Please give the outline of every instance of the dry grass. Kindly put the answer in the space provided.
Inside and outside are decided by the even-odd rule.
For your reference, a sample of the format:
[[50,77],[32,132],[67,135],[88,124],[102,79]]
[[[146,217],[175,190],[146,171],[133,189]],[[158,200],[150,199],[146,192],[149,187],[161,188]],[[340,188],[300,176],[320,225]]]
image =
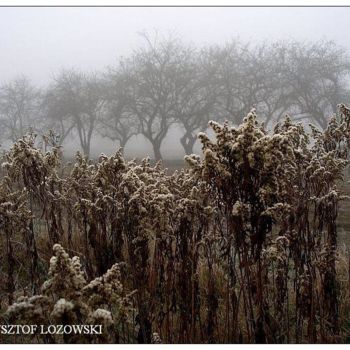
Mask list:
[[[0,231],[1,275],[5,283],[0,287],[3,322],[62,323],[103,323],[106,331],[102,337],[32,337],[31,342],[214,343],[329,343],[348,342],[350,326],[349,283],[349,254],[343,246],[338,247],[337,220],[340,200],[345,199],[340,190],[343,174],[347,164],[350,136],[350,110],[340,105],[339,115],[331,119],[326,130],[322,132],[313,127],[311,133],[287,118],[269,134],[258,122],[253,110],[238,128],[210,122],[216,137],[213,142],[203,133],[198,136],[202,144],[203,156],[190,155],[186,157],[188,167],[168,175],[160,163],[152,166],[148,159],[138,162],[126,161],[119,151],[109,157],[103,155],[94,163],[77,154],[75,165],[62,171],[59,148],[54,144],[52,135],[45,138],[47,152],[36,148],[34,135],[29,135],[15,143],[5,157],[0,186]],[[15,342],[30,341],[20,337],[11,340]]]

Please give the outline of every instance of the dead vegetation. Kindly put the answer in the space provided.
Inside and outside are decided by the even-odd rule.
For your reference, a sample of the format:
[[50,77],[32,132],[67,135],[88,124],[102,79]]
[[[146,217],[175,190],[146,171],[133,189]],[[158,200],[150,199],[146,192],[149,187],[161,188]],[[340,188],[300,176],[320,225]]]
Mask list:
[[5,342],[22,342],[219,343],[336,343],[349,341],[350,321],[350,304],[349,256],[338,247],[336,220],[340,201],[346,198],[339,189],[348,160],[350,141],[350,110],[342,104],[337,116],[333,116],[324,132],[312,127],[310,132],[289,118],[277,124],[272,132],[267,132],[252,110],[238,128],[209,122],[216,136],[214,141],[203,133],[199,134],[204,156],[190,155],[185,158],[189,166],[169,176],[159,162],[153,167],[148,159],[138,162],[125,160],[120,151],[109,157],[102,154],[97,162],[90,161],[78,153],[73,167],[68,171],[60,162],[60,149],[53,135],[44,138],[45,150],[37,147],[35,135],[29,135],[17,141],[5,156],[0,187],[0,251],[2,284],[0,288],[2,322],[53,324],[103,324],[105,332],[101,337],[45,336],[6,338]]

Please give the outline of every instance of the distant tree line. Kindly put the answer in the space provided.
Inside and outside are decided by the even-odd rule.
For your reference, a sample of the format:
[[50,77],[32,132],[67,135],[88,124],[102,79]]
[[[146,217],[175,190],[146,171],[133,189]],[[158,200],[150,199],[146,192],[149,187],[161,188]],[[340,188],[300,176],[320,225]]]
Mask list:
[[223,46],[214,46],[199,48],[187,45],[176,38],[159,40],[144,36],[146,45],[134,51],[129,57],[119,59],[118,64],[98,73],[87,73],[75,70],[64,70],[55,76],[46,88],[36,88],[25,76],[0,86],[0,140],[16,140],[31,129],[37,132],[44,132],[51,128],[57,133],[61,144],[72,134],[77,135],[82,150],[86,156],[90,156],[91,140],[96,133],[118,143],[123,149],[133,136],[141,134],[152,144],[155,159],[162,159],[161,146],[171,126],[177,124],[183,132],[179,140],[186,154],[192,153],[198,132],[206,130],[210,119],[221,121],[228,120],[238,125],[250,109],[255,108],[266,124],[280,120],[287,112],[296,120],[308,120],[322,128],[326,127],[327,118],[336,111],[337,103],[349,103],[350,91],[348,76],[350,71],[350,60],[346,51],[332,42],[325,41],[310,43],[286,41],[253,45],[235,41]]

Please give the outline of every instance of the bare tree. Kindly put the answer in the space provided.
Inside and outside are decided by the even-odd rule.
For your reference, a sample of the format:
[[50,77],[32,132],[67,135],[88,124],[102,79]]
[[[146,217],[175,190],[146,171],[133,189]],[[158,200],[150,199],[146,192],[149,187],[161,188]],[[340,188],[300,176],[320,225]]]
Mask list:
[[21,77],[3,85],[0,88],[0,121],[2,137],[7,140],[10,140],[14,142],[30,130],[39,131],[41,126],[40,113],[40,102],[41,94],[39,89],[35,88],[26,77]]
[[337,109],[337,105],[343,101],[347,102],[349,98],[347,79],[350,71],[350,62],[349,57],[344,49],[338,46],[333,42],[322,41],[314,43],[287,42],[279,44],[280,55],[283,59],[282,66],[282,73],[289,86],[290,93],[289,95],[292,100],[294,118],[303,119],[311,119],[324,129],[326,126],[329,115],[335,113]]
[[70,131],[74,129],[78,135],[81,147],[85,155],[89,157],[90,153],[91,141],[97,123],[101,116],[103,109],[104,102],[103,93],[103,86],[99,77],[95,74],[88,75],[83,73],[72,70],[64,70],[55,79],[49,90],[47,98],[49,105],[50,116],[54,119],[54,124],[58,125],[62,133],[62,137],[66,137]]
[[71,107],[63,102],[67,97],[65,98],[63,93],[56,84],[52,84],[47,90],[44,95],[42,106],[43,111],[46,116],[47,129],[51,129],[55,131],[59,138],[59,144],[62,145],[65,140],[71,133],[75,126],[75,122],[72,114],[71,113]]
[[314,43],[282,42],[254,45],[233,41],[224,46],[211,46],[201,50],[185,45],[177,39],[171,38],[161,40],[144,35],[145,46],[137,50],[127,59],[121,59],[120,64],[113,70],[109,70],[103,79],[95,74],[87,74],[73,70],[65,70],[56,76],[47,90],[43,93],[23,77],[0,86],[0,121],[2,137],[14,141],[25,134],[30,129],[40,132],[52,129],[59,134],[61,144],[70,135],[77,135],[84,154],[89,157],[93,135],[97,130],[102,136],[118,142],[123,149],[133,135],[142,134],[152,145],[155,159],[162,159],[161,147],[170,127],[177,122],[183,131],[180,142],[186,153],[192,153],[198,132],[206,130],[209,119],[223,120],[229,119],[238,125],[253,106],[266,123],[280,119],[287,112],[298,120],[309,119],[324,128],[329,115],[336,112],[338,102],[349,102],[349,84],[350,60],[346,51],[332,42],[323,41]]
[[250,109],[255,107],[267,124],[272,120],[279,120],[287,111],[297,119],[312,119],[324,128],[329,115],[335,113],[337,104],[348,99],[347,79],[349,74],[350,62],[345,50],[339,47],[333,42],[299,43],[301,42],[279,42],[271,44],[251,45],[243,45],[236,40],[223,47],[211,47],[206,51],[216,69],[216,85],[220,95],[217,101],[216,110],[222,119],[232,119],[238,124]]
[[205,53],[209,62],[212,67],[216,67],[214,80],[218,94],[216,106],[216,117],[221,120],[230,119],[236,124],[239,124],[248,111],[257,104],[256,94],[259,89],[260,78],[257,82],[256,77],[255,66],[251,65],[250,56],[249,45],[243,45],[237,41],[233,41],[223,47],[213,46],[208,48]]
[[255,68],[250,70],[253,72],[251,79],[256,81],[258,83],[258,87],[256,90],[256,108],[259,114],[266,124],[274,120],[275,121],[280,119],[292,106],[291,88],[283,71],[284,60],[278,45],[264,43],[253,48],[249,54],[250,66]]
[[183,56],[182,67],[176,79],[176,89],[175,94],[177,98],[175,106],[175,110],[176,120],[184,130],[184,133],[180,139],[180,142],[183,147],[186,154],[191,154],[196,140],[198,132],[206,130],[208,126],[208,122],[214,113],[216,100],[218,95],[215,84],[215,67],[211,66],[211,60],[208,61],[205,52],[197,52],[192,49],[187,48],[187,56]]
[[105,93],[104,94],[106,102],[103,111],[98,130],[101,135],[110,139],[113,141],[118,141],[123,151],[125,146],[131,137],[139,133],[139,120],[133,113],[131,109],[131,103],[132,101],[130,93],[130,89],[127,75],[120,73],[122,72],[118,69],[110,70],[104,82]]
[[130,96],[132,100],[131,107],[132,111],[139,121],[140,129],[140,133],[146,137],[151,143],[153,147],[154,155],[157,160],[162,159],[161,150],[161,145],[170,127],[175,121],[175,106],[177,101],[176,90],[177,92],[176,82],[182,68],[182,55],[186,55],[177,39],[168,39],[163,41],[151,40],[148,36],[144,36],[146,40],[146,47],[135,51],[130,60],[125,60],[121,66],[124,72],[129,76]]

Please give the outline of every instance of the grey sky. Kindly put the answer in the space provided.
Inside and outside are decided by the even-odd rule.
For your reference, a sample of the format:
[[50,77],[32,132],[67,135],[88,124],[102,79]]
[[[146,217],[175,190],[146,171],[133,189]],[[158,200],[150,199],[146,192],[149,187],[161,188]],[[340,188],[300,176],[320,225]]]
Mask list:
[[[138,33],[145,31],[151,33],[156,29],[162,36],[173,32],[187,42],[198,45],[213,44],[221,44],[233,38],[238,37],[245,41],[256,41],[282,39],[293,39],[308,40],[331,39],[350,50],[350,8],[195,8],[4,8],[0,9],[0,84],[23,74],[27,76],[36,84],[45,85],[59,69],[75,67],[84,70],[101,70],[115,62],[120,55],[127,55],[142,44],[143,40]],[[177,129],[173,128],[169,132],[162,146],[163,154],[169,158],[179,158],[184,152],[178,140],[181,135]],[[144,156],[152,153],[151,144],[140,135],[127,145],[125,153],[129,156]],[[92,143],[92,154],[96,156],[100,152],[111,153],[117,146],[112,142],[95,136]],[[72,153],[79,147],[74,137],[65,144],[65,150]],[[194,149],[199,152],[198,143]]]
[[233,37],[239,37],[244,40],[286,39],[290,38],[301,39],[333,39],[340,44],[350,49],[350,21],[349,23],[350,8],[206,8],[201,8],[0,8],[0,82],[9,80],[21,74],[26,75],[36,83],[45,84],[52,75],[63,67],[78,67],[83,70],[99,70],[113,63],[119,55],[126,55],[134,48],[138,47],[142,40],[137,33],[143,31],[151,32],[157,29],[162,35],[172,31],[187,41],[200,45],[211,43],[222,43]]

